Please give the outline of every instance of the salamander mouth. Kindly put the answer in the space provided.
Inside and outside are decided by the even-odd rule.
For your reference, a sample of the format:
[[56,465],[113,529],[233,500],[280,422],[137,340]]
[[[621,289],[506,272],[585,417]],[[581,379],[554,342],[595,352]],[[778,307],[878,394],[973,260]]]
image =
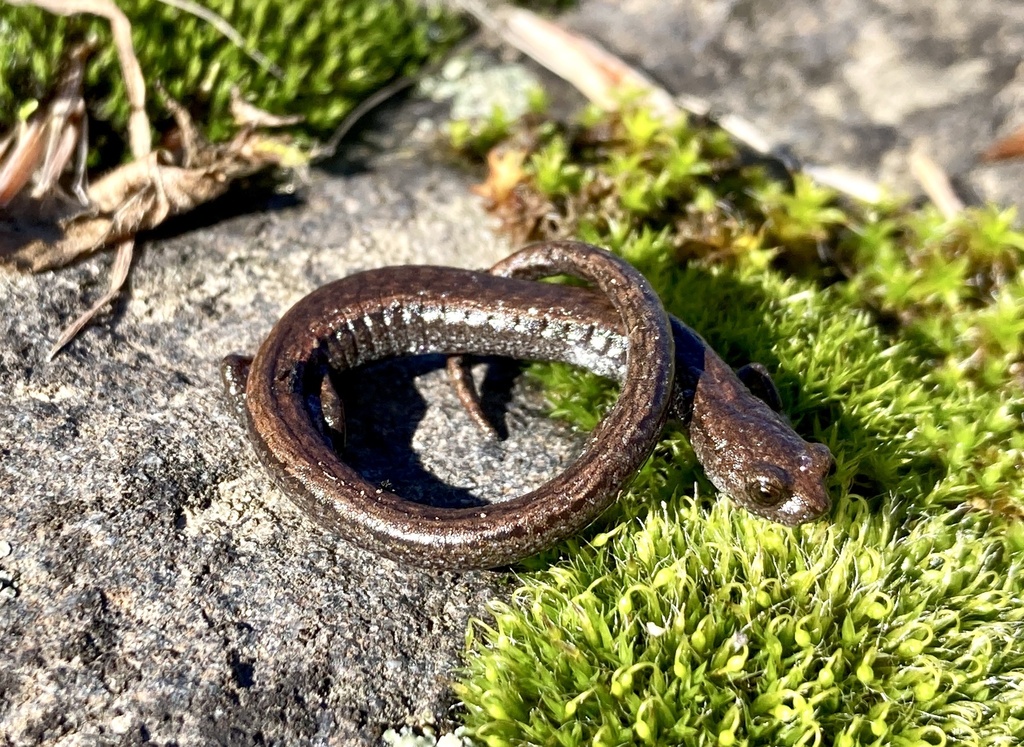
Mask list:
[[823,486],[819,495],[812,497],[806,495],[794,496],[781,507],[779,512],[783,523],[790,527],[820,519],[829,512],[832,504]]
[[769,518],[787,526],[793,527],[822,518],[831,510],[832,502],[826,487],[826,480],[835,468],[835,459],[824,444],[814,443],[808,445],[807,452],[801,456],[798,468],[790,472],[795,478],[791,494],[786,500],[769,509]]
[[831,509],[831,502],[822,488],[821,495],[811,499],[804,495],[794,495],[777,505],[769,507],[744,503],[742,504],[745,509],[758,516],[788,527],[794,527],[820,519]]

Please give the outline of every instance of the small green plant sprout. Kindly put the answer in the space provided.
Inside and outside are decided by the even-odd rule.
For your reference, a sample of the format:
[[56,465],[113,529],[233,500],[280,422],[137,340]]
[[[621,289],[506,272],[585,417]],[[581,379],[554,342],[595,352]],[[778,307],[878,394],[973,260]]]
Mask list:
[[513,121],[509,119],[504,110],[501,106],[495,105],[492,109],[489,117],[473,120],[455,120],[449,124],[449,137],[452,147],[466,155],[482,159],[500,142],[507,138]]

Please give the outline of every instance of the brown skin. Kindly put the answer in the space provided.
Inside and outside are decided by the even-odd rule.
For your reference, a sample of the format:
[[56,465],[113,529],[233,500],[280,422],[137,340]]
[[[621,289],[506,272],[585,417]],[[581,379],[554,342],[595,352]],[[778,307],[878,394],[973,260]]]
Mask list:
[[[677,385],[691,382],[694,393],[690,407],[688,435],[696,456],[713,485],[753,513],[789,527],[818,518],[827,512],[832,505],[823,483],[835,461],[825,444],[806,442],[795,432],[786,419],[749,391],[725,362],[705,344],[701,367],[688,366],[677,352]],[[685,337],[701,339],[678,320],[671,317],[677,350],[688,348]],[[673,411],[685,413],[686,401]]]
[[[254,359],[230,355],[221,366],[226,388],[246,421],[258,456],[284,491],[317,522],[358,545],[400,561],[437,569],[471,569],[511,564],[580,531],[608,507],[649,454],[670,411],[687,425],[695,451],[713,483],[753,512],[790,526],[822,516],[831,506],[823,482],[833,460],[825,446],[804,442],[785,421],[745,388],[729,367],[694,333],[679,321],[668,317],[646,280],[622,260],[581,242],[558,241],[534,245],[511,256],[493,270],[506,277],[449,268],[404,266],[364,272],[325,286],[297,303],[274,328]],[[388,357],[427,353],[502,355],[519,359],[564,361],[622,381],[619,399],[588,439],[581,456],[561,474],[530,494],[485,508],[451,509],[414,504],[368,483],[337,456],[331,435],[344,428],[342,411],[327,388],[325,374]],[[554,274],[569,274],[592,282],[595,290],[532,282]]]

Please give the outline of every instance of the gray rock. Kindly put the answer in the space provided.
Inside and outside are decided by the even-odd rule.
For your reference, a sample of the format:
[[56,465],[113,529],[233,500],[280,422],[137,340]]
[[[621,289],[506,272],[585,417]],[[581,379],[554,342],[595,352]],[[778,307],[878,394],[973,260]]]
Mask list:
[[976,157],[992,140],[1024,125],[1024,6],[1014,0],[986,0],[968,5],[952,0],[917,2],[910,0],[650,0],[586,0],[563,21],[646,70],[672,92],[707,98],[717,110],[743,116],[778,145],[789,146],[804,161],[847,168],[910,195],[921,192],[910,176],[906,156],[917,143],[954,177],[965,198],[1024,205],[1020,186],[1024,163],[979,164]]
[[[207,214],[195,220],[212,224],[147,241],[133,270],[131,293],[113,317],[89,329],[50,365],[43,362],[48,345],[63,325],[103,289],[109,258],[100,256],[55,274],[5,277],[0,288],[3,345],[0,349],[0,574],[0,744],[131,743],[225,744],[376,743],[386,728],[420,720],[449,723],[450,683],[470,615],[481,615],[507,574],[426,574],[379,559],[316,529],[268,482],[222,397],[217,366],[225,352],[253,351],[279,315],[295,300],[334,277],[385,264],[436,263],[484,268],[505,254],[468,187],[474,177],[431,158],[435,145],[415,105],[385,112],[388,138],[369,149],[373,171],[342,176],[316,172],[299,203],[226,217]],[[472,494],[500,500],[537,486],[565,464],[578,440],[564,427],[540,417],[540,397],[518,385],[508,416],[510,439],[498,445],[482,438],[458,406],[435,360],[387,364],[356,379],[360,400],[350,406],[353,459],[365,473],[413,497],[444,502]],[[215,205],[214,210],[244,207],[244,198]]]

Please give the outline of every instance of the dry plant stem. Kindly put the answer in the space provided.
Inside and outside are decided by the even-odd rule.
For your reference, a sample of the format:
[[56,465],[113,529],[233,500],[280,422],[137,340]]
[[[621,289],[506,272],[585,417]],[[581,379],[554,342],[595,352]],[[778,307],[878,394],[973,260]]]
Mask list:
[[[255,127],[294,121],[274,117],[241,102],[234,108],[245,129],[229,144],[213,146],[205,143],[183,109],[168,99],[167,103],[181,130],[183,147],[176,153],[151,151],[151,130],[145,112],[145,84],[130,39],[131,26],[126,16],[111,0],[8,0],[15,5],[33,5],[54,14],[67,15],[89,12],[110,22],[130,105],[129,138],[133,161],[109,172],[87,189],[84,168],[87,149],[82,88],[85,60],[92,46],[83,44],[67,52],[67,65],[52,100],[2,143],[0,167],[0,208],[10,205],[15,231],[0,231],[0,263],[35,272],[55,268],[108,246],[117,246],[108,292],[63,331],[47,355],[49,360],[77,335],[118,293],[128,276],[137,232],[153,228],[170,216],[183,213],[224,193],[233,181],[279,162],[287,145],[256,134]],[[203,18],[241,46],[241,36],[222,19],[186,0],[162,0],[168,4]],[[63,196],[56,183],[77,149],[78,159],[71,187],[81,206],[55,205],[51,198]],[[35,181],[31,195],[22,194],[26,185]],[[31,213],[45,226],[23,219]],[[261,55],[259,64],[270,64]]]
[[33,119],[26,124],[19,125],[12,136],[14,143],[13,147],[8,147],[9,155],[0,166],[0,208],[6,207],[22,190],[30,182],[45,148],[45,121]]
[[13,5],[32,5],[57,15],[93,14],[106,19],[110,24],[115,45],[117,50],[131,112],[129,120],[129,143],[133,157],[142,158],[151,151],[151,133],[149,121],[145,111],[145,84],[140,65],[135,55],[131,39],[131,26],[127,17],[112,0],[6,0]]
[[362,101],[348,114],[334,131],[330,139],[322,146],[316,148],[313,154],[313,160],[329,159],[335,155],[340,144],[344,138],[361,119],[378,106],[418,82],[420,76],[408,76],[399,79],[379,90]]
[[195,16],[206,22],[218,31],[241,50],[261,67],[279,80],[284,80],[283,71],[274,63],[257,49],[251,49],[239,32],[225,19],[209,9],[190,0],[159,0],[164,4]]
[[408,75],[398,79],[385,86],[364,99],[349,112],[335,129],[328,141],[314,150],[311,160],[317,161],[330,158],[335,155],[340,144],[356,124],[371,111],[390,99],[441,69],[447,61],[477,43],[477,34],[472,34],[434,62],[412,75]]
[[89,190],[90,200],[96,211],[94,215],[80,216],[69,223],[62,238],[56,242],[36,241],[22,255],[21,267],[37,271],[59,266],[111,244],[118,245],[108,292],[62,332],[48,355],[49,360],[82,330],[89,321],[117,296],[127,277],[136,234],[160,224],[169,216],[183,213],[224,193],[235,179],[248,175],[271,164],[274,160],[259,148],[259,137],[247,133],[222,150],[208,147],[191,158],[199,164],[189,168],[163,163],[159,159],[167,155],[155,152],[145,159],[127,164],[99,179]]
[[87,153],[85,106],[82,91],[86,61],[94,48],[92,41],[75,46],[66,56],[65,68],[54,99],[45,112],[39,113],[47,132],[45,157],[37,171],[36,184],[31,194],[33,199],[40,199],[52,192],[77,146],[77,157],[74,182],[72,190],[83,206],[88,204],[85,189],[85,173]]
[[109,245],[121,242],[162,223],[167,217],[183,213],[224,193],[234,181],[277,162],[273,152],[258,147],[263,140],[258,135],[250,134],[222,148],[208,148],[193,159],[197,165],[184,167],[168,162],[167,153],[154,152],[144,159],[126,164],[104,175],[91,186],[88,193],[93,213],[76,216],[62,225],[63,234],[58,240],[34,239],[12,248],[0,245],[0,254],[5,262],[21,269],[36,272],[60,267]]
[[304,119],[302,115],[275,115],[265,111],[245,101],[242,97],[237,86],[231,88],[230,109],[235,124],[241,127],[256,127],[269,128],[290,126],[301,123]]
[[[747,148],[765,156],[778,158],[779,146],[771,142],[752,122],[735,114],[716,113],[710,101],[692,95],[680,94],[675,97],[675,102],[680,108],[693,115],[710,120]],[[882,201],[887,195],[878,183],[841,167],[827,166],[810,163],[796,163],[792,157],[779,158],[791,170],[805,173],[818,183],[861,201],[872,204]]]
[[45,156],[38,176],[37,183],[31,194],[33,198],[39,199],[52,192],[57,187],[57,183],[67,163],[71,161],[73,154],[77,153],[73,191],[83,205],[87,205],[87,196],[84,190],[85,166],[87,158],[87,139],[83,106],[74,112],[75,120],[70,126],[50,129]]
[[772,153],[774,147],[770,140],[759,131],[753,123],[737,115],[725,113],[715,113],[712,103],[699,97],[686,94],[678,94],[674,100],[678,107],[694,115],[714,120],[716,124],[746,146],[758,153],[768,155]]
[[51,361],[57,353],[76,337],[79,332],[100,312],[111,302],[116,298],[125,282],[131,265],[135,243],[133,239],[127,239],[118,245],[111,270],[110,283],[107,292],[88,309],[62,331],[57,340],[47,353],[46,360]]
[[839,166],[829,166],[807,163],[803,163],[800,170],[816,182],[862,202],[869,204],[877,204],[888,198],[888,193],[879,183],[864,176]]
[[946,172],[925,152],[920,144],[914,144],[909,155],[909,167],[912,174],[928,197],[935,205],[944,218],[949,219],[954,218],[962,212],[965,206],[956,194]]
[[650,106],[658,113],[667,118],[677,117],[680,113],[671,96],[643,74],[590,40],[568,31],[524,9],[503,7],[492,11],[476,0],[457,0],[456,4],[507,43],[575,86],[590,100],[607,111],[617,110],[621,100],[617,90],[632,90],[646,92]]
[[158,82],[155,87],[157,94],[161,97],[163,105],[171,114],[178,129],[180,140],[179,153],[180,151],[179,165],[185,168],[193,167],[193,159],[199,152],[205,141],[186,109],[168,94],[165,88]]
[[[736,115],[715,113],[710,103],[697,97],[686,95],[673,96],[640,71],[635,69],[591,40],[568,31],[525,9],[504,7],[492,10],[478,0],[451,0],[454,4],[504,41],[572,84],[591,101],[606,111],[619,109],[623,92],[642,92],[654,112],[670,120],[685,112],[710,119],[746,147],[761,154],[777,157],[778,148],[749,121]],[[872,203],[880,201],[886,195],[879,185],[860,176],[838,169],[804,164],[799,168],[821,183],[856,199]],[[788,165],[792,158],[780,158]]]
[[64,53],[61,75],[54,93],[48,102],[30,116],[27,122],[18,124],[7,138],[7,143],[13,143],[8,156],[0,165],[0,208],[6,207],[30,182],[35,181],[31,194],[33,200],[39,201],[55,192],[57,183],[78,144],[77,160],[72,191],[84,207],[87,203],[85,192],[85,161],[87,154],[87,144],[85,140],[85,106],[82,93],[85,63],[95,46],[90,42],[77,45]]

